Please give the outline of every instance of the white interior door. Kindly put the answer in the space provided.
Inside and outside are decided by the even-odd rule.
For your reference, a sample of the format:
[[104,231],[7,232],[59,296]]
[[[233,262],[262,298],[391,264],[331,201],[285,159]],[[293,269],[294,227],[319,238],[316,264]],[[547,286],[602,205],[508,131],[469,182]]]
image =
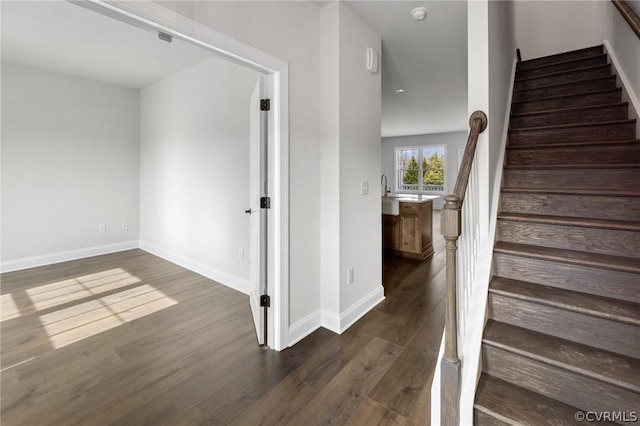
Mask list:
[[266,294],[266,249],[267,211],[261,207],[261,198],[266,197],[267,185],[267,172],[266,167],[267,153],[266,112],[261,110],[261,97],[264,87],[261,77],[256,84],[250,102],[250,210],[246,212],[250,213],[250,254],[249,258],[250,266],[250,300],[251,310],[255,326],[257,339],[260,345],[266,344],[266,308],[261,305],[261,296]]

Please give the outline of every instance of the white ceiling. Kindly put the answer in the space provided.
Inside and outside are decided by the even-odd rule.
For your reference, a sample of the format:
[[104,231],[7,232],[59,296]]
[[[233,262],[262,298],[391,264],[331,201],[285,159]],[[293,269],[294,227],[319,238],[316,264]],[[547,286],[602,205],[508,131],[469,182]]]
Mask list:
[[[382,137],[448,132],[467,130],[467,1],[387,1],[346,1],[347,5],[382,37]],[[413,21],[409,11],[418,6],[427,7],[427,17],[421,21]],[[404,93],[396,93],[395,89],[404,89]]]
[[208,59],[212,59],[212,54],[194,46],[175,40],[171,43],[159,40],[155,32],[147,31],[102,15],[95,12],[61,0],[33,1],[11,1],[1,0],[0,4],[2,9],[1,34],[2,59],[17,63],[131,88],[141,88]]
[[[360,1],[345,1],[350,8],[382,36],[382,137],[435,133],[467,129],[467,36],[466,1]],[[211,53],[177,40],[169,43],[158,40],[156,32],[146,31],[61,0],[33,1],[13,1],[1,0],[2,14],[2,59],[132,88],[141,88],[212,57]],[[414,21],[408,13],[416,6],[426,6],[428,16],[422,21]],[[320,8],[328,2],[315,1]],[[395,93],[398,88],[404,89],[404,93]]]

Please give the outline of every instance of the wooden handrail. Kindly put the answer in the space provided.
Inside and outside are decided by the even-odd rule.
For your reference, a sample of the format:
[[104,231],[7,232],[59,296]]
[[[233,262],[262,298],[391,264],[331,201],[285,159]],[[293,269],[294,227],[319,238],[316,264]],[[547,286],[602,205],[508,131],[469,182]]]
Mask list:
[[459,199],[461,204],[463,202],[469,178],[478,140],[479,134],[485,130],[487,125],[487,117],[485,113],[481,111],[476,111],[470,116],[469,123],[470,131],[464,153],[453,194]]
[[[456,292],[456,245],[461,232],[460,212],[462,207],[474,159],[479,135],[487,128],[487,115],[481,111],[474,111],[469,120],[470,130],[461,165],[454,189],[454,194],[445,196],[445,202],[441,225],[442,233],[446,241],[447,255],[447,317],[445,321],[445,359],[453,361],[458,359],[457,343]],[[451,259],[448,258],[451,253]]]
[[457,241],[461,234],[461,210],[470,176],[479,136],[487,128],[487,115],[481,111],[475,111],[471,116],[469,121],[470,131],[453,195],[445,196],[445,203],[441,216],[441,231],[445,240],[446,258],[446,304],[444,353],[441,366],[441,424],[458,426],[459,422],[460,377],[460,363],[457,338],[458,332],[457,309]]
[[612,2],[624,18],[635,33],[640,40],[640,18],[636,12],[630,7],[627,1],[623,0],[611,0]]

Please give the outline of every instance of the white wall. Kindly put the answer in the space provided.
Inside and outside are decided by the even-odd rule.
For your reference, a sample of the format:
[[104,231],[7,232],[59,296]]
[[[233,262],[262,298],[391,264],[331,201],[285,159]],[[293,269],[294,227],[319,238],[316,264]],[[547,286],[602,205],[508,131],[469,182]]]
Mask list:
[[[141,89],[140,142],[140,196],[141,246],[159,254],[169,255],[169,259],[182,258],[196,264],[213,278],[246,292],[249,278],[249,217],[244,211],[249,205],[249,100],[258,78],[257,73],[218,58],[214,58]],[[245,259],[239,259],[238,249],[244,249]]]
[[516,61],[516,49],[513,22],[513,3],[509,1],[490,1],[488,10],[489,28],[489,111],[490,115],[489,140],[489,196],[492,201],[490,211],[495,211],[500,184],[496,179],[501,179],[502,169],[501,159],[505,150],[511,104],[512,81],[514,77]]
[[[624,83],[627,94],[634,106],[636,115],[640,114],[640,41],[631,28],[619,12],[611,2],[604,2],[604,22],[603,22],[606,44],[610,56],[615,63],[617,75],[622,78]],[[636,11],[640,11],[640,1],[629,2]],[[638,137],[640,137],[640,126],[638,126]]]
[[[344,4],[335,1],[322,8],[321,56],[323,73],[321,79],[322,154],[321,217],[322,228],[321,251],[321,301],[321,324],[339,334],[383,298],[381,252],[381,210],[379,185],[380,167],[381,74],[370,74],[365,67],[366,48],[372,47],[380,52],[381,38]],[[369,194],[361,196],[361,181],[369,181]],[[347,270],[354,269],[354,282],[347,285]]]
[[[320,93],[321,141],[321,190],[320,194],[321,232],[320,242],[321,256],[320,280],[321,286],[321,307],[324,312],[331,312],[336,318],[340,311],[340,165],[340,117],[339,102],[340,96],[339,73],[339,7],[337,1],[321,8],[321,38],[320,49],[321,67],[320,84],[322,89]],[[321,317],[316,320],[321,322]]]
[[516,43],[521,52],[523,60],[540,57],[601,44],[603,39],[602,16],[601,0],[573,1],[535,1],[519,0],[514,2],[514,24]]
[[[372,74],[365,69],[366,48],[372,47],[381,53],[381,37],[344,4],[339,2],[339,79],[340,85],[339,116],[340,159],[340,302],[341,330],[382,300],[383,295],[382,278],[382,244],[380,188],[378,184],[381,173],[380,159],[381,155],[381,73]],[[361,181],[369,181],[369,195],[361,195]],[[353,267],[355,279],[353,283],[346,285],[347,271]]]
[[[2,62],[2,254],[3,270],[26,267],[133,246],[139,235],[138,187],[138,157],[139,91]],[[98,224],[106,224],[106,233],[98,233]],[[128,221],[128,230],[120,228],[123,221]]]
[[290,124],[290,217],[290,323],[295,324],[320,309],[320,143],[319,58],[320,8],[311,2],[196,2],[162,1],[158,3],[187,17],[224,33],[238,40],[260,49],[289,63]]
[[[467,141],[468,131],[419,135],[400,137],[382,138],[382,171],[388,178],[389,185],[393,191],[395,187],[395,148],[404,146],[429,145],[446,145],[445,186],[445,195],[452,194],[457,176],[459,166],[458,161],[458,150],[464,150]],[[434,200],[434,208],[441,209],[444,204],[444,200],[442,196],[441,198]]]

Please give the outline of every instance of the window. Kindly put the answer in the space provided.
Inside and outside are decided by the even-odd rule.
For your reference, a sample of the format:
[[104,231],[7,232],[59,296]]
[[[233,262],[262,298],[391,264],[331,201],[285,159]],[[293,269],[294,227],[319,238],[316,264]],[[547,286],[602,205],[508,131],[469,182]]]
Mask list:
[[444,193],[445,173],[445,146],[418,146],[416,147],[408,147],[396,148],[396,192],[437,193]]

